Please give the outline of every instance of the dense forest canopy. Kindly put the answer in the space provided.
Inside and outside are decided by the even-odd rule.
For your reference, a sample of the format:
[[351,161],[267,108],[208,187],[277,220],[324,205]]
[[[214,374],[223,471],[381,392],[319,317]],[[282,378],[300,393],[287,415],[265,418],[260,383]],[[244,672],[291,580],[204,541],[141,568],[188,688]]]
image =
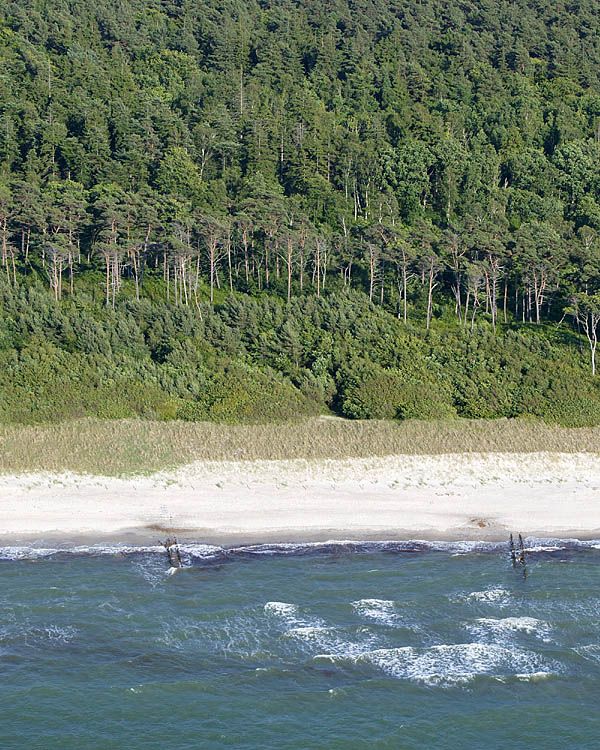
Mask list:
[[[110,412],[201,418],[275,416],[332,407],[349,416],[510,416],[536,414],[568,423],[599,422],[600,398],[592,373],[600,312],[600,9],[595,2],[384,0],[247,2],[203,0],[0,1],[0,228],[3,311],[0,321],[0,352],[9,375],[0,389],[0,418],[15,417],[15,398],[33,402],[18,419],[52,418],[56,405],[49,383],[86,383],[87,395],[73,395],[74,413],[102,413],[107,399],[126,404]],[[555,383],[522,382],[550,362],[562,363]],[[251,381],[256,405],[242,413],[231,393]],[[271,389],[284,409],[264,407]],[[133,392],[156,393],[140,407]],[[131,396],[115,386],[126,378]]]

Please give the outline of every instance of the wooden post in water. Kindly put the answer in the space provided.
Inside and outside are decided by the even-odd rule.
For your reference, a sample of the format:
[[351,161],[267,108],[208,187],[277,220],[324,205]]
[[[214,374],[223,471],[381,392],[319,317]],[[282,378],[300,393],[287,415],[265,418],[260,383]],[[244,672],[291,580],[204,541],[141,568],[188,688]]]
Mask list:
[[527,578],[527,572],[525,551],[523,539],[521,534],[519,532],[519,561],[523,567],[523,574],[524,578]]
[[172,568],[179,568],[183,567],[180,551],[176,537],[168,538],[162,544],[165,548],[167,552],[170,566]]
[[513,568],[516,568],[516,564],[517,562],[514,543],[513,535],[511,532],[510,536],[510,540],[509,542],[510,548],[510,552]]

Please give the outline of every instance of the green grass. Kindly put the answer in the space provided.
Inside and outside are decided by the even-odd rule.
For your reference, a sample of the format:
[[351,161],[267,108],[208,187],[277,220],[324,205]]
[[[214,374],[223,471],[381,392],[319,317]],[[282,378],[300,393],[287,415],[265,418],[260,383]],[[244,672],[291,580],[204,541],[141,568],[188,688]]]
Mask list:
[[597,452],[600,444],[600,427],[584,428],[567,428],[525,420],[454,420],[446,422],[393,421],[352,421],[322,418],[313,418],[301,422],[269,425],[241,425],[233,426],[204,423],[87,419],[53,425],[30,426],[16,425],[0,425],[0,473],[13,473],[40,471],[89,473],[115,476],[147,473],[174,468],[198,460],[309,459],[366,457],[392,455],[432,455],[444,453],[511,452]]

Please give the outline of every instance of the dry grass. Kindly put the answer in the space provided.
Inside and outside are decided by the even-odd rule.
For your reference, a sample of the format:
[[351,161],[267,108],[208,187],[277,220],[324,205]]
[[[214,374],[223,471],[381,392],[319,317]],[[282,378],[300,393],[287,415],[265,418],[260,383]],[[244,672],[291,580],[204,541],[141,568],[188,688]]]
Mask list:
[[461,420],[439,423],[411,421],[402,423],[315,418],[303,422],[273,425],[237,426],[181,422],[156,422],[136,420],[105,421],[88,419],[54,425],[34,426],[0,425],[0,473],[15,473],[33,471],[72,472],[111,475],[138,474],[173,468],[198,460],[371,457],[397,454],[430,455],[445,453],[514,452],[599,452],[600,427],[572,429],[521,420]]

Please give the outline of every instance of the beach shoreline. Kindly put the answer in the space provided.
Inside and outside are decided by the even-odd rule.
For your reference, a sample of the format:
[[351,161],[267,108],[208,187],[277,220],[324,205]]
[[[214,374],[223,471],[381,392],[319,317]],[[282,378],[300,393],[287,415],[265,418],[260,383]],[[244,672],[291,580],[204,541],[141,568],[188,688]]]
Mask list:
[[343,460],[201,461],[170,472],[120,478],[66,473],[37,473],[0,476],[0,544],[63,543],[95,544],[100,543],[155,544],[169,535],[182,540],[229,546],[246,544],[320,542],[332,540],[385,541],[423,540],[430,541],[505,541],[512,532],[540,538],[600,539],[600,455],[587,453],[547,453],[502,453],[393,456]]

